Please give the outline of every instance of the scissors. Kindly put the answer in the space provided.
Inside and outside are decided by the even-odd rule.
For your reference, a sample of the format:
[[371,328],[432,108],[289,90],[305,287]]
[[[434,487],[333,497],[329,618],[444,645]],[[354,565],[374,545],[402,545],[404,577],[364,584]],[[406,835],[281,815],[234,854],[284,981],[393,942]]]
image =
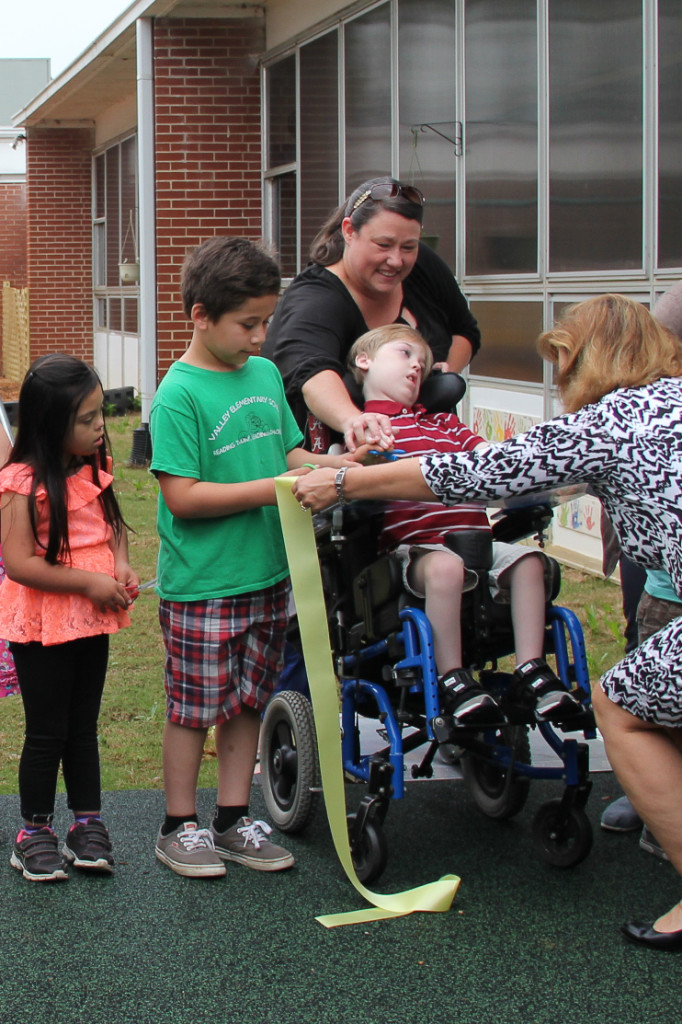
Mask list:
[[143,591],[149,590],[155,587],[158,582],[158,577],[155,577],[138,586],[129,586],[124,589],[135,592],[136,595]]
[[378,450],[370,449],[368,454],[379,457],[383,457],[384,460],[389,462],[396,461],[401,456],[406,454],[405,450],[399,448],[395,448],[392,450],[387,452]]

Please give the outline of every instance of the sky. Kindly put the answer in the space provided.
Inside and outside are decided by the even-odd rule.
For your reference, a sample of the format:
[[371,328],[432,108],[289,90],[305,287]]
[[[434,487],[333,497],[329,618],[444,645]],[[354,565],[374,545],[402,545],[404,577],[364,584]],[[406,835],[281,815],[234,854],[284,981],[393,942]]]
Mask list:
[[51,58],[51,74],[54,79],[76,58],[125,10],[131,5],[132,0],[65,0],[61,3],[56,0],[13,0],[2,4],[2,30],[0,34],[0,58]]

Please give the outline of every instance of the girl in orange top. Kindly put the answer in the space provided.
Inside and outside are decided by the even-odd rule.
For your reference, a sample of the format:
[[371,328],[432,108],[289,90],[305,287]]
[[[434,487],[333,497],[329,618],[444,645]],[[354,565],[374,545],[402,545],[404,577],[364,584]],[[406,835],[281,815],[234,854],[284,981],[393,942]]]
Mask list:
[[[15,666],[8,643],[4,638],[0,638],[0,698],[12,695],[18,695],[19,689]],[[0,423],[0,465],[4,465],[10,455],[12,446],[9,434]],[[5,577],[4,563],[2,559],[2,552],[0,547],[0,586]]]
[[[24,825],[15,842],[10,863],[32,881],[67,879],[67,862],[91,870],[112,871],[113,861],[108,833],[100,817],[101,802],[97,723],[107,664],[109,635],[129,623],[128,611],[140,581],[129,565],[126,528],[115,497],[104,424],[102,387],[96,372],[75,357],[53,354],[36,359],[24,380],[19,397],[19,428],[9,461],[0,473],[2,547],[7,577],[0,591],[0,636],[8,638],[19,678],[26,722],[25,739],[19,767],[19,788]],[[52,825],[59,763],[75,820],[60,851]]]

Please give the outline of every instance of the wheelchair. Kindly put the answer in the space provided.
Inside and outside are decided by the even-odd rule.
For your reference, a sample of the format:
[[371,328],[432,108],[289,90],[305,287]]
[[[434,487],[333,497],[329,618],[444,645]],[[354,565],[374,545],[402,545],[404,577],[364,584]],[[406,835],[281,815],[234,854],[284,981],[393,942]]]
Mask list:
[[[570,732],[582,732],[583,739],[561,737],[558,727],[536,722],[531,712],[507,710],[506,725],[481,731],[456,725],[444,710],[438,683],[431,626],[419,601],[404,591],[400,566],[393,555],[377,556],[382,508],[378,502],[354,502],[317,515],[314,523],[334,665],[339,684],[342,761],[346,779],[367,785],[357,811],[347,816],[351,854],[359,880],[366,883],[378,879],[388,862],[388,849],[383,825],[392,800],[405,798],[405,755],[424,747],[422,759],[411,766],[412,778],[432,778],[434,757],[459,760],[462,777],[478,809],[492,819],[509,819],[524,808],[532,779],[564,781],[563,794],[541,805],[532,824],[533,845],[544,862],[563,869],[579,864],[588,854],[593,840],[591,824],[585,810],[591,787],[587,741],[596,735],[583,633],[575,613],[553,603],[560,589],[560,569],[553,559],[553,590],[546,610],[545,653],[555,657],[557,675],[584,707],[570,723]],[[301,832],[314,815],[321,791],[314,718],[310,703],[304,693],[284,690],[275,694],[266,708],[261,735],[261,777],[265,802],[274,823],[283,832]],[[499,661],[514,650],[509,608],[492,601],[487,580],[487,555],[474,535],[456,535],[469,549],[459,552],[480,577],[475,589],[463,594],[462,625],[464,663],[495,698],[501,700],[513,676],[499,668]],[[541,542],[552,515],[551,506],[541,503],[497,512],[492,523],[493,538],[511,542],[533,535]],[[531,764],[530,729],[535,727],[562,763],[556,767]],[[376,719],[385,748],[371,753],[361,750],[360,719]]]

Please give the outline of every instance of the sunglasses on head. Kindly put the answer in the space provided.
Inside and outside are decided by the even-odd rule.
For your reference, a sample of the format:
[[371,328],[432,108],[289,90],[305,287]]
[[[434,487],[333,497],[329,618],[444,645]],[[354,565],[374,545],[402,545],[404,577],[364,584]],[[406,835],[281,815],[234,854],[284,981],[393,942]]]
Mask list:
[[398,196],[402,196],[410,202],[423,207],[425,201],[425,197],[419,189],[410,185],[405,185],[395,182],[387,182],[373,185],[371,188],[361,194],[351,207],[351,214],[363,204],[367,199],[378,200],[394,198]]

